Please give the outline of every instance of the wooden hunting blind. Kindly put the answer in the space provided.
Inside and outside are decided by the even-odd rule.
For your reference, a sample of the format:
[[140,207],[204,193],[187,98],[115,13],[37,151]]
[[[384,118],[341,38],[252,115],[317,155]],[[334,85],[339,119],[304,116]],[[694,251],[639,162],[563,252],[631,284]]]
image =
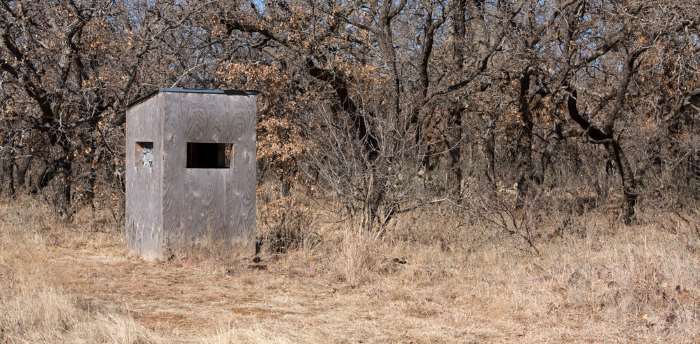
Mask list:
[[255,127],[256,105],[255,92],[220,90],[161,89],[129,106],[126,117],[126,233],[129,249],[147,259],[161,259],[183,249],[206,247],[213,244],[224,248],[250,244],[255,234],[256,140]]

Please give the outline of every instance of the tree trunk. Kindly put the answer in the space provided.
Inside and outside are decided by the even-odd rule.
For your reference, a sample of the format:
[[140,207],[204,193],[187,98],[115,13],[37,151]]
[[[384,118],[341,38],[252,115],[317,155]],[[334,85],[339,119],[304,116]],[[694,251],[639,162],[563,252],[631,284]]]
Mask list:
[[569,115],[581,128],[585,130],[588,137],[593,143],[604,145],[609,155],[613,159],[621,177],[621,182],[624,196],[623,215],[623,220],[625,224],[631,224],[635,218],[635,208],[638,195],[636,181],[630,164],[620,144],[614,137],[612,131],[607,132],[592,124],[587,115],[578,111],[577,102],[577,94],[575,90],[569,89],[570,94],[568,97],[567,104]]
[[32,157],[25,157],[27,156],[17,159],[16,159],[13,171],[13,181],[16,189],[24,189],[22,190],[15,190],[22,192],[27,192],[28,187],[27,186],[27,173],[29,169],[31,162]]
[[606,149],[610,155],[614,160],[620,174],[622,187],[624,196],[623,217],[624,223],[628,225],[634,222],[635,218],[635,207],[637,199],[637,189],[636,180],[629,162],[625,154],[617,140],[613,140],[608,144],[606,144]]
[[520,92],[519,101],[520,107],[519,109],[522,122],[521,133],[517,145],[518,169],[516,208],[519,209],[524,208],[530,189],[533,172],[532,145],[533,141],[533,130],[534,124],[531,117],[529,102],[530,76],[530,69],[527,67],[520,78]]
[[61,177],[57,198],[57,208],[60,218],[65,221],[71,221],[73,213],[72,208],[72,163],[69,159],[65,158],[59,161],[58,165],[59,174]]
[[484,173],[489,183],[495,191],[496,187],[496,150],[495,129],[496,123],[495,119],[491,118],[486,126],[486,130],[485,134],[483,138],[484,142],[483,146],[484,150],[484,154],[486,158],[486,164]]
[[13,175],[14,161],[14,154],[8,149],[6,150],[0,150],[0,195],[7,197],[13,197],[15,193],[15,188]]
[[[460,199],[462,194],[463,171],[461,166],[462,162],[463,128],[463,117],[464,107],[460,104],[460,100],[456,99],[451,102],[450,106],[449,117],[447,122],[449,138],[446,142],[448,146],[449,163],[448,180],[448,188],[452,196],[456,199]],[[466,23],[465,19],[466,5],[466,0],[455,0],[452,4],[453,46],[453,52],[454,74],[461,75],[463,69],[465,50]]]
[[459,106],[459,104],[453,104],[449,116],[448,128],[451,134],[451,140],[447,140],[449,160],[448,183],[448,188],[452,196],[456,199],[460,199],[462,192],[463,171],[461,166],[462,162],[463,128],[463,107]]

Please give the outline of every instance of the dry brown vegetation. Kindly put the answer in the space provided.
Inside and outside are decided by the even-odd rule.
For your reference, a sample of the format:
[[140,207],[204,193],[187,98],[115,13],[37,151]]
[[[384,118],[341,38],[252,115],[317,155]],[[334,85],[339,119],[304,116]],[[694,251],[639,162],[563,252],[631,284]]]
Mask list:
[[520,244],[512,235],[496,236],[481,222],[458,227],[436,207],[399,218],[389,236],[378,241],[342,222],[328,223],[320,215],[312,221],[316,239],[283,255],[263,254],[264,269],[253,269],[246,258],[181,257],[171,262],[148,263],[127,255],[120,234],[109,221],[100,221],[101,214],[79,213],[71,226],[52,221],[49,208],[25,201],[0,205],[0,343],[383,343],[582,342],[647,342],[692,343],[700,340],[700,243],[698,213],[645,213],[638,226],[621,226],[614,215],[599,213],[576,217],[565,231],[545,224],[535,230],[539,236],[555,233],[555,238],[536,241],[540,255],[517,249]]
[[[700,342],[700,124],[700,2],[671,0],[274,0],[164,0],[0,0],[0,248],[0,343],[116,342],[121,343],[250,343],[633,342]],[[124,121],[127,104],[161,87],[258,89],[257,135],[258,229],[263,245],[262,264],[246,252],[227,257],[180,251],[168,262],[146,263],[127,254],[122,241],[124,214]]]
[[119,219],[123,210],[124,118],[128,104],[160,87],[258,89],[258,181],[279,183],[283,195],[290,195],[290,186],[302,185],[314,190],[310,196],[341,204],[333,210],[360,220],[367,231],[379,231],[396,216],[439,198],[462,204],[476,188],[481,196],[498,191],[500,185],[517,185],[517,208],[523,208],[542,191],[593,194],[595,203],[608,203],[610,195],[623,210],[621,220],[632,224],[638,204],[651,201],[673,210],[699,198],[700,162],[698,114],[700,103],[700,4],[696,1],[656,0],[402,0],[398,1],[224,0],[162,2],[142,0],[79,0],[63,1],[1,0],[0,5],[0,196],[7,198],[30,194],[52,205],[58,216],[68,220],[83,207],[110,208]]

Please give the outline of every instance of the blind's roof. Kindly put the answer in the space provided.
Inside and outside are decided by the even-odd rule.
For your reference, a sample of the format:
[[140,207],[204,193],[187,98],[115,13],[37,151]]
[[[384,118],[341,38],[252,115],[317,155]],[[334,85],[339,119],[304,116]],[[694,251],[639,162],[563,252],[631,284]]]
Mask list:
[[198,89],[176,88],[161,88],[140,98],[129,104],[128,103],[127,109],[135,105],[139,104],[160,93],[184,93],[207,94],[233,95],[248,96],[253,96],[257,95],[258,91],[248,90],[241,90],[219,89]]

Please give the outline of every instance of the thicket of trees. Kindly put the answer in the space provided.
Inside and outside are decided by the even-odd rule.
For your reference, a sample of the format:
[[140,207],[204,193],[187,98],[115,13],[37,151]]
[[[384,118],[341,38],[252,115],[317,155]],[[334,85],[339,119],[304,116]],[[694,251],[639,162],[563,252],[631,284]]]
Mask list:
[[700,192],[700,2],[668,0],[510,0],[279,1],[251,2],[232,0],[0,0],[0,192],[5,198],[31,192],[54,205],[59,215],[68,219],[79,207],[123,207],[124,116],[127,103],[159,87],[234,88],[259,90],[258,151],[260,181],[280,183],[283,193],[300,184],[318,197],[334,198],[342,210],[361,217],[367,229],[379,231],[396,214],[442,200],[461,205],[476,197],[487,201],[499,199],[512,188],[514,209],[542,206],[547,197],[565,208],[619,202],[622,222],[631,223],[641,201],[669,207],[696,206]]

